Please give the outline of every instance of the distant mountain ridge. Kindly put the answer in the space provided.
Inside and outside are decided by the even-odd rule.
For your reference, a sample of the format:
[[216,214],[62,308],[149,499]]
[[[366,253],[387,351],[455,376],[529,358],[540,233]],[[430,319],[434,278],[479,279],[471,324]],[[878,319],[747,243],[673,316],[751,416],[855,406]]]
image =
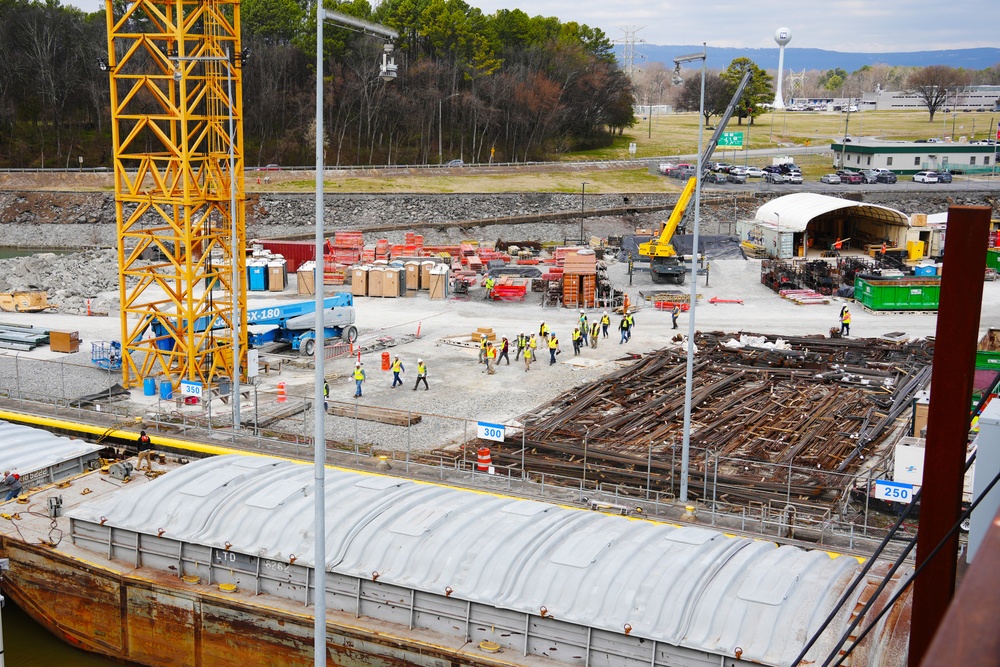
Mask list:
[[[976,70],[984,69],[1000,63],[1000,48],[989,47],[947,50],[907,52],[865,53],[841,52],[810,48],[795,48],[790,46],[785,49],[785,70],[827,70],[839,67],[851,73],[865,65],[881,63],[898,66],[915,66],[946,65]],[[710,69],[724,69],[734,58],[747,57],[764,69],[776,70],[778,62],[778,49],[776,45],[771,48],[747,48],[707,47],[707,64]],[[670,66],[674,57],[699,52],[702,45],[667,45],[637,44],[636,67],[646,62],[659,62]],[[620,61],[624,46],[619,44],[614,49]],[[638,53],[644,55],[643,59],[638,59]]]

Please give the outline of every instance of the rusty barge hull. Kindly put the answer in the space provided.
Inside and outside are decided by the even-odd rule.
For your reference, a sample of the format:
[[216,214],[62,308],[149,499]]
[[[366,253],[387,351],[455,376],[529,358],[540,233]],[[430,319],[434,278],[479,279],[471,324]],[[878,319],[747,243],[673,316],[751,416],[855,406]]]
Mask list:
[[[58,553],[43,545],[28,545],[6,537],[2,539],[3,555],[11,559],[12,569],[4,578],[4,591],[32,618],[66,643],[87,651],[150,666],[254,665],[313,666],[313,615],[256,603],[250,604],[208,591],[204,585],[181,588],[183,583],[120,573]],[[328,622],[328,664],[340,667],[398,667],[411,665],[433,667],[493,667],[510,662],[462,654],[466,644],[441,637],[401,638],[376,628]]]

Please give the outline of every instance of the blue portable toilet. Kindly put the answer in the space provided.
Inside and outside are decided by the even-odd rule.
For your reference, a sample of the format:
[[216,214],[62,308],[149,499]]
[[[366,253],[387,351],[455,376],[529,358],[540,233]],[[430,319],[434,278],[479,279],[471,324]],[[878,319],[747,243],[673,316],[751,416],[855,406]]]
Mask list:
[[156,396],[156,382],[155,378],[149,377],[144,379],[144,396]]
[[172,385],[171,381],[167,380],[162,380],[160,383],[160,398],[163,400],[168,400],[172,399]]
[[250,291],[266,291],[268,287],[268,265],[267,260],[256,259],[247,264],[247,286]]

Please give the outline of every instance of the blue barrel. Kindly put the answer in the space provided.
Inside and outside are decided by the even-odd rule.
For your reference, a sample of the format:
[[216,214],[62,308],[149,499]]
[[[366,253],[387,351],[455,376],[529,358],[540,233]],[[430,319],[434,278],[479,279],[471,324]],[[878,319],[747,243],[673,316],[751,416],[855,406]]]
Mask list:
[[163,400],[170,400],[172,397],[172,383],[168,380],[162,380],[160,383],[160,398]]
[[143,388],[144,386],[144,396],[156,396],[156,383],[155,378],[149,377],[144,379]]

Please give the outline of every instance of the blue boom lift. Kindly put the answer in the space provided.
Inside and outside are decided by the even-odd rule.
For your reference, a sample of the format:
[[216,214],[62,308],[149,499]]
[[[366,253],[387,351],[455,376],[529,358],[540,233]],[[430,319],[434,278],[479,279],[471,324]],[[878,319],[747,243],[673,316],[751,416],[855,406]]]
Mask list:
[[[248,342],[255,347],[272,342],[288,343],[303,356],[313,356],[315,349],[315,301],[309,300],[249,310],[247,314]],[[353,295],[346,291],[324,299],[323,321],[324,325],[324,339],[340,338],[345,341],[354,342],[359,332],[355,326],[355,310],[353,306]],[[163,344],[171,344],[169,333],[161,323],[155,322],[151,325],[156,337],[164,337]],[[208,325],[208,317],[198,319],[195,326],[197,331],[204,331]],[[252,327],[272,327],[259,333],[253,331]]]

